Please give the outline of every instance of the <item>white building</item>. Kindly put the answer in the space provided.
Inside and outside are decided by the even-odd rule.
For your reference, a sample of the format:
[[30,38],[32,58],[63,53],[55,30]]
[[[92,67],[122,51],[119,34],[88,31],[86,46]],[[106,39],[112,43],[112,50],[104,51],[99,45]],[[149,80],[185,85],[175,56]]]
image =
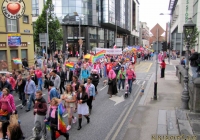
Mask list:
[[32,0],[32,22],[34,23],[42,12],[43,8],[45,4],[45,0]]
[[151,45],[149,43],[149,36],[150,38],[149,33],[149,27],[148,27],[146,22],[140,22],[140,43],[142,44],[139,44],[143,46],[143,47]]

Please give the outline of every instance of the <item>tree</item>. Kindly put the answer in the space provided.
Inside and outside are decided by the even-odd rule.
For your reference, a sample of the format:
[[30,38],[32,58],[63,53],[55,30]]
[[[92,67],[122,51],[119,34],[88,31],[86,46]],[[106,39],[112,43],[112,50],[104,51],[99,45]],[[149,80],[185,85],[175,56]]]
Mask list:
[[[34,41],[38,47],[39,46],[40,46],[39,34],[42,33],[46,33],[47,31],[47,27],[46,22],[47,24],[46,18],[47,10],[49,9],[48,19],[49,19],[48,29],[49,33],[49,43],[53,40],[57,43],[57,49],[61,49],[59,48],[63,43],[63,32],[58,19],[52,12],[54,7],[52,3],[52,0],[47,0],[46,3],[43,8],[42,13],[38,18],[35,23],[34,30]],[[49,48],[49,44],[48,45]]]
[[[193,30],[186,30],[186,35],[189,36],[187,35],[192,35],[190,40],[189,43],[191,48],[194,48],[197,42],[197,38],[200,32],[199,32],[197,27],[196,26],[193,32],[191,31]],[[186,41],[188,40],[184,39],[185,42],[188,42]]]

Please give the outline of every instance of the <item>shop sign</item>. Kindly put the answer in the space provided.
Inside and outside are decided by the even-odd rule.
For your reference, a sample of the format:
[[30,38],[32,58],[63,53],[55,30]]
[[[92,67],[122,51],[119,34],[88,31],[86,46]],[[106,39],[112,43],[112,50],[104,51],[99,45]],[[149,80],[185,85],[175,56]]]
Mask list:
[[8,46],[13,47],[17,46],[21,46],[21,35],[19,34],[8,34],[7,41],[8,39]]
[[30,33],[30,30],[26,30],[28,29],[24,30],[24,33]]
[[185,24],[188,20],[188,16],[189,4],[189,0],[186,0],[186,7],[185,20]]
[[24,15],[25,9],[25,4],[23,0],[4,0],[4,2],[2,4],[2,12],[6,18],[13,20],[18,19]]

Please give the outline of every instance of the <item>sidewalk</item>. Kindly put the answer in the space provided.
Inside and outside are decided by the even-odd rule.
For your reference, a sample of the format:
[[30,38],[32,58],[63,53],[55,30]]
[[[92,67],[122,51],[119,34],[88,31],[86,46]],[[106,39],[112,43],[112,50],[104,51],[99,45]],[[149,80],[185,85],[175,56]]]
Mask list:
[[[175,109],[180,107],[181,105],[181,94],[182,88],[178,81],[178,79],[174,76],[175,72],[176,71],[172,72],[170,71],[168,72],[166,71],[165,77],[164,79],[158,78],[158,89],[157,94],[158,99],[154,100],[152,99],[154,91],[154,80],[155,74],[151,78],[145,90],[144,94],[141,98],[139,104],[132,117],[132,121],[130,123],[128,127],[128,129],[123,140],[129,140],[133,138],[137,140],[151,140],[153,135],[179,135],[178,125],[177,125]],[[158,77],[160,77],[159,74]]]

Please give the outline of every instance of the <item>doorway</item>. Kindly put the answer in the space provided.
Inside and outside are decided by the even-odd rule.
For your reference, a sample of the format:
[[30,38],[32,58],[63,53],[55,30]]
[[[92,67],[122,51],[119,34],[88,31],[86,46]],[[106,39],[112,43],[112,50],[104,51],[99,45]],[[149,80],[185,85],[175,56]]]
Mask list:
[[19,64],[15,64],[13,61],[13,58],[18,58],[18,50],[10,50],[11,64],[12,70],[16,69],[14,70],[19,69]]

